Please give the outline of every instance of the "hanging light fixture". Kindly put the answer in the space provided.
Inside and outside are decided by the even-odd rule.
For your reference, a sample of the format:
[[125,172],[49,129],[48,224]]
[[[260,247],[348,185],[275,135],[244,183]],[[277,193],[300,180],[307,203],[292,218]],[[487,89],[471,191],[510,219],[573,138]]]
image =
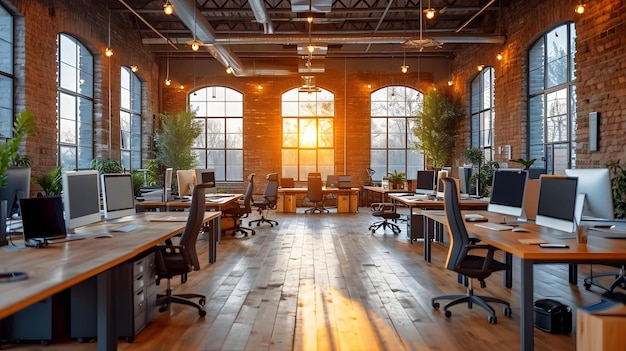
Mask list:
[[105,51],[105,55],[110,58],[113,54],[113,50],[111,48],[111,12],[109,8],[108,32],[108,45]]
[[165,85],[168,86],[171,84],[171,80],[169,78],[169,53],[166,59],[166,74]]
[[578,14],[582,14],[586,11],[585,10],[586,5],[580,1],[579,2],[575,8],[575,12]]
[[401,72],[404,74],[408,72],[409,67],[410,66],[406,65],[406,55],[404,51],[403,56],[403,65],[401,67]]
[[230,65],[228,67],[227,65],[226,72],[228,74],[232,74],[233,71]]
[[496,54],[496,57],[498,61],[501,61],[503,58],[503,54],[500,52]]
[[478,71],[482,71],[484,69],[485,65],[483,64],[479,65],[478,64],[477,69]]
[[433,48],[437,49],[441,48],[442,44],[430,38],[423,37],[423,13],[427,11],[422,11],[422,1],[420,1],[419,10],[420,8],[419,15],[420,15],[419,22],[419,38],[410,38],[404,41],[402,45],[406,47],[408,46],[417,48],[420,52],[425,48]]
[[435,9],[430,6],[430,0],[429,0],[428,5],[428,9],[425,10],[426,18],[428,19],[432,19],[435,17],[436,11]]
[[192,50],[194,51],[198,51],[199,47],[203,45],[203,42],[199,41],[196,36],[197,29],[196,14],[196,9],[194,5],[194,14],[193,19],[194,23],[193,34],[193,40],[187,42],[187,45],[190,45]]
[[166,15],[172,15],[174,12],[174,8],[172,4],[171,5],[170,0],[166,0],[166,2],[163,6],[163,10]]

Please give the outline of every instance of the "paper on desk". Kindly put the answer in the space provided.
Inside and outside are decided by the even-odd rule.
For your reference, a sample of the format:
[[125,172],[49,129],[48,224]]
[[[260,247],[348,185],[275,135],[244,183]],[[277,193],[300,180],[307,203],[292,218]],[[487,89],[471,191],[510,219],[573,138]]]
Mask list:
[[464,217],[466,219],[484,219],[485,217],[483,215],[477,214],[465,214]]
[[534,244],[538,245],[539,244],[546,243],[548,242],[544,240],[539,238],[529,238],[523,239],[525,238],[521,238],[517,240],[523,244],[533,245]]

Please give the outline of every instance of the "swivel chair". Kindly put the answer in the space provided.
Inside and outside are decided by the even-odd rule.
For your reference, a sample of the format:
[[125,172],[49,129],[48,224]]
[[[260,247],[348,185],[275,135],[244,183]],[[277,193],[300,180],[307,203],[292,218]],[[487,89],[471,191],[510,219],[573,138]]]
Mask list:
[[[166,245],[159,245],[155,247],[155,253],[157,284],[159,284],[161,279],[167,279],[166,294],[157,295],[157,305],[162,307],[158,310],[162,312],[168,308],[171,303],[178,303],[183,304],[197,308],[200,317],[204,317],[206,314],[204,307],[207,298],[203,295],[190,293],[182,294],[172,294],[170,282],[173,277],[179,275],[181,276],[181,283],[187,282],[187,273],[200,270],[200,265],[196,249],[196,244],[197,238],[202,227],[205,211],[205,192],[210,184],[199,184],[194,187],[191,206],[187,221],[178,245],[173,245],[171,240],[167,240]],[[199,299],[197,303],[192,300],[196,298]]]
[[232,207],[226,209],[222,211],[223,216],[233,218],[234,224],[235,226],[231,235],[234,236],[238,233],[242,233],[243,235],[247,237],[249,232],[253,235],[255,235],[255,230],[246,227],[242,227],[242,219],[248,216],[252,211],[251,205],[252,199],[252,195],[254,184],[254,178],[255,174],[251,173],[248,177],[248,183],[246,191],[244,195],[243,200],[239,201],[233,203]]
[[278,173],[271,173],[266,176],[266,178],[268,181],[263,196],[263,200],[257,201],[253,199],[252,206],[256,207],[258,212],[262,217],[259,219],[249,221],[248,226],[252,225],[252,223],[256,222],[258,227],[262,223],[269,223],[271,227],[278,224],[278,222],[274,220],[265,218],[265,212],[269,212],[270,209],[274,209],[276,208],[278,185]]
[[329,210],[325,208],[323,203],[324,199],[322,188],[322,181],[320,173],[309,173],[308,177],[307,188],[307,199],[314,204],[314,207],[305,210],[305,213],[313,213],[317,212],[321,213],[324,212],[328,214]]
[[[497,249],[491,245],[478,244],[479,240],[474,238],[469,238],[461,213],[458,198],[457,185],[453,178],[443,177],[444,187],[444,208],[446,216],[446,222],[450,236],[450,244],[445,267],[468,278],[467,291],[466,295],[445,295],[432,298],[432,307],[438,310],[440,306],[438,300],[452,300],[444,306],[445,316],[449,318],[452,314],[448,309],[456,304],[466,303],[470,309],[475,304],[489,312],[488,321],[492,324],[498,323],[493,309],[488,302],[504,304],[504,315],[510,316],[512,312],[509,303],[498,298],[474,295],[472,280],[477,279],[483,289],[486,285],[484,279],[490,276],[493,272],[510,269],[509,265],[493,259],[494,253]],[[485,252],[485,256],[470,255],[469,252],[479,250]]]
[[[584,286],[586,290],[590,290],[592,285],[600,288],[611,294],[616,287],[621,287],[622,289],[626,289],[626,265],[622,264],[613,264],[612,266],[619,268],[619,271],[615,271],[599,273],[593,273],[593,271],[589,277],[584,278]],[[600,284],[596,279],[600,277],[615,277],[611,284],[607,286]]]
[[385,230],[388,228],[392,229],[393,233],[397,235],[402,231],[399,226],[394,223],[390,222],[390,220],[396,221],[400,218],[400,214],[396,212],[396,208],[395,204],[391,203],[373,203],[371,206],[372,215],[376,217],[383,218],[382,220],[375,222],[370,225],[369,229],[373,234],[377,229],[381,227]]

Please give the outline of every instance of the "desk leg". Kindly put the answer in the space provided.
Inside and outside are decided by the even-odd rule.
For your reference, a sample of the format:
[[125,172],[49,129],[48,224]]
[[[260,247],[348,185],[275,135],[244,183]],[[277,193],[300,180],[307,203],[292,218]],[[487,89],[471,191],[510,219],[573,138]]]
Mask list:
[[529,260],[521,259],[521,266],[520,309],[520,330],[521,350],[525,351],[534,350],[534,333],[533,298],[534,294],[533,289],[533,261]]
[[424,259],[428,262],[432,261],[431,260],[431,232],[430,227],[431,221],[428,217],[424,216],[423,217],[423,224],[424,246]]
[[577,285],[577,280],[578,276],[577,269],[577,264],[573,263],[570,263],[569,266],[569,280],[570,284]]
[[208,238],[209,252],[209,264],[216,262],[217,250],[217,244],[219,239],[221,235],[221,215],[209,221],[209,226]]
[[115,279],[112,268],[97,275],[97,288],[98,286],[97,296],[97,351],[112,351],[117,350],[117,338],[115,309],[115,302],[113,297],[116,291]]
[[504,284],[506,288],[512,288],[512,270],[513,272],[512,263],[512,254],[505,252],[504,254],[505,262],[510,268],[505,271],[504,278]]

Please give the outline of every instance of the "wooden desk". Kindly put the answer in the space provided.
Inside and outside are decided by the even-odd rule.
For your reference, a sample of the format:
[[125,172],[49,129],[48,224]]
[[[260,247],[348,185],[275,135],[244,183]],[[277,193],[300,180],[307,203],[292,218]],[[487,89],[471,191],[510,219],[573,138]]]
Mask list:
[[[620,239],[611,239],[589,236],[587,244],[579,244],[576,238],[571,238],[573,234],[565,233],[542,227],[530,222],[518,225],[529,230],[528,232],[494,231],[476,226],[475,224],[466,222],[467,229],[484,243],[491,245],[520,258],[521,262],[520,309],[520,330],[521,350],[534,350],[534,329],[533,300],[534,296],[533,265],[545,263],[566,263],[570,264],[589,263],[606,263],[626,261],[626,240]],[[541,239],[551,243],[566,243],[570,248],[549,249],[541,248],[537,245],[521,244],[518,239]],[[472,213],[480,213],[494,222],[502,220],[502,215],[496,215],[488,212],[472,211]],[[442,214],[433,212],[427,216],[443,223],[446,217]]]
[[[367,192],[372,192],[381,194],[381,201],[379,202],[389,202],[388,198],[391,194],[396,193],[407,193],[408,189],[383,189],[382,187],[376,186],[369,186],[365,185],[367,186],[363,186],[364,191],[367,195]],[[368,206],[370,205],[367,201],[368,196],[364,197],[366,198],[365,205]]]
[[[338,188],[328,188],[324,187],[321,192],[324,194],[335,194],[337,197],[337,213],[354,213],[358,212],[358,202],[359,188],[342,189]],[[306,194],[308,190],[306,187],[300,187],[296,188],[278,188],[277,212],[294,213],[296,212],[296,196],[299,194]]]
[[[115,232],[110,230],[125,224],[101,222],[76,229],[77,233],[93,234],[109,232],[115,237],[103,239],[88,237],[84,239],[49,245],[42,249],[27,248],[9,251],[0,250],[0,266],[7,270],[25,272],[29,274],[29,278],[21,281],[3,283],[0,292],[0,320],[16,312],[90,278],[97,275],[98,293],[98,325],[97,330],[98,350],[117,350],[117,343],[115,321],[115,303],[114,299],[115,287],[112,268],[152,248],[167,239],[182,232],[186,222],[153,222],[149,220],[168,216],[163,213],[139,213],[130,220],[134,223],[146,224],[143,228],[127,233]],[[221,212],[206,212],[204,222],[213,222],[220,217]],[[214,227],[209,236],[209,247],[215,248],[217,235]]]

